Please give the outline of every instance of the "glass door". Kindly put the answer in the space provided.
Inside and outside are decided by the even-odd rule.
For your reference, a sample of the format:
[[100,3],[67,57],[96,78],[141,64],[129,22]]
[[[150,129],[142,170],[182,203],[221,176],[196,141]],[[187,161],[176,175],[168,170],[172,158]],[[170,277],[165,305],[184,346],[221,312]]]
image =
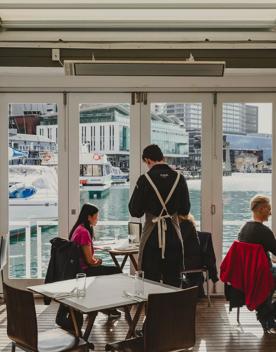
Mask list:
[[186,179],[190,195],[191,207],[191,213],[194,217],[199,230],[212,231],[212,224],[210,214],[211,200],[211,189],[210,184],[212,175],[211,144],[212,137],[211,133],[212,119],[212,94],[167,94],[149,94],[144,116],[149,116],[150,118],[144,118],[144,124],[150,132],[142,142],[143,146],[151,143],[158,144],[161,148],[168,164],[173,168],[181,172]]
[[[141,169],[134,166],[139,154],[139,125],[140,121],[137,111],[138,107],[131,104],[131,94],[69,94],[69,106],[70,116],[69,120],[70,152],[70,163],[69,167],[70,187],[69,201],[70,217],[70,229],[76,220],[83,204],[89,202],[95,204],[99,209],[99,222],[95,229],[95,235],[94,244],[107,244],[128,238],[128,224],[129,218],[128,205],[130,193],[131,180],[138,177]],[[103,256],[104,264],[112,264],[111,256],[97,252],[98,257]]]
[[[29,93],[27,94],[2,94],[0,98],[1,142],[1,187],[0,191],[1,207],[1,233],[9,233],[9,262],[5,271],[6,280],[17,280],[15,285],[23,287],[35,280],[44,280],[50,255],[50,240],[54,237],[67,232],[68,227],[66,214],[61,210],[67,208],[66,155],[65,120],[62,94],[43,94]],[[62,165],[59,160],[63,160]],[[62,184],[58,181],[62,179]]]
[[[272,166],[275,165],[275,120],[276,116],[275,105],[275,95],[271,94],[220,94],[218,97],[218,112],[217,116],[218,124],[218,151],[220,167],[220,177],[216,181],[223,197],[218,202],[222,205],[217,207],[217,223],[221,228],[221,245],[224,256],[234,240],[237,239],[240,227],[251,218],[250,203],[250,199],[257,194],[261,194],[269,196],[275,205],[275,173]],[[275,230],[275,215],[272,222],[270,221],[266,224]]]

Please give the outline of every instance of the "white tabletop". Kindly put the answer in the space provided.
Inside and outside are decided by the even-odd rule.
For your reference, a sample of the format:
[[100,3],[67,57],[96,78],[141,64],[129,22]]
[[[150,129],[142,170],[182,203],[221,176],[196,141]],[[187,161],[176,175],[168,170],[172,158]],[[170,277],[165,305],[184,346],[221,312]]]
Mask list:
[[[125,297],[123,292],[126,291],[130,293],[134,293],[134,277],[124,274],[114,274],[116,275],[111,275],[91,277],[87,277],[86,286],[86,296],[82,298],[74,297],[67,297],[62,299],[54,298],[58,293],[69,292],[77,285],[75,279],[63,281],[47,284],[28,287],[28,289],[54,299],[84,313],[102,310],[104,309],[140,303],[129,297]],[[180,289],[167,285],[163,285],[153,281],[145,280],[144,283],[144,300],[147,302],[148,294],[159,293],[167,293],[181,290]]]

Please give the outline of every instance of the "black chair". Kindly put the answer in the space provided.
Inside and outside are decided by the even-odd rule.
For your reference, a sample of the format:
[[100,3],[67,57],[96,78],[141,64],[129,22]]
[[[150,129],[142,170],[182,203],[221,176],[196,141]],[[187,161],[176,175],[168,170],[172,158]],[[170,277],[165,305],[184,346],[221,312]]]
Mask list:
[[149,295],[144,330],[144,336],[130,339],[106,345],[106,351],[135,352],[166,352],[190,348],[195,345],[195,318],[197,297],[198,287],[193,287],[181,291],[166,293]]
[[[9,237],[8,234],[7,234],[0,236],[0,263],[1,281],[3,286],[4,281],[4,277],[3,272],[4,268],[7,263],[7,259],[8,241]],[[4,292],[3,294],[3,300],[4,298]]]
[[[211,233],[207,232],[197,231],[200,243],[200,255],[193,260],[189,265],[186,270],[181,272],[182,286],[183,288],[183,283],[185,283],[185,279],[187,274],[202,274],[203,279],[206,283],[206,292],[208,300],[208,306],[211,306],[210,289],[209,280],[211,279],[215,285],[218,280],[218,274],[216,264],[216,259],[212,241],[212,237]],[[202,284],[200,284],[202,291],[204,294],[204,290]],[[192,282],[192,286],[197,285],[195,282]],[[186,263],[186,256],[185,261]]]
[[27,352],[46,352],[81,351],[88,351],[88,347],[87,342],[80,338],[74,336],[68,332],[59,328],[48,330],[38,334],[37,327],[37,321],[33,294],[30,292],[17,289],[9,286],[4,283],[3,284],[7,313],[7,335],[12,341],[12,352],[14,352],[16,347],[17,346]]

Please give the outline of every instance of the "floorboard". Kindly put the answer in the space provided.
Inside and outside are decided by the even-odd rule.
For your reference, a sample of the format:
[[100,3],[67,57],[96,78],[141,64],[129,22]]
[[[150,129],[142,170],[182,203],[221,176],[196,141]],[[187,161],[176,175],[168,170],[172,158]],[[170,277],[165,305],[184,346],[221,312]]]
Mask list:
[[[236,309],[229,313],[228,310],[228,304],[221,298],[212,298],[212,307],[208,307],[206,300],[199,302],[197,309],[197,324],[196,322],[197,340],[196,345],[193,351],[198,352],[218,352],[223,351],[232,352],[236,351],[253,352],[276,352],[276,335],[264,335],[262,329],[255,316],[255,313],[243,308],[240,315],[241,325],[238,325],[236,319]],[[105,315],[99,313],[94,326],[90,339],[94,343],[96,352],[103,352],[106,343],[124,339],[127,329],[127,324],[123,316],[117,320],[109,321]],[[43,331],[54,326],[55,317],[57,305],[44,306],[40,300],[36,306],[38,317],[39,330]],[[3,352],[11,351],[11,344],[6,334],[6,318],[5,305],[0,305],[0,351]],[[143,323],[140,320],[139,325]],[[21,351],[18,347],[17,351]]]

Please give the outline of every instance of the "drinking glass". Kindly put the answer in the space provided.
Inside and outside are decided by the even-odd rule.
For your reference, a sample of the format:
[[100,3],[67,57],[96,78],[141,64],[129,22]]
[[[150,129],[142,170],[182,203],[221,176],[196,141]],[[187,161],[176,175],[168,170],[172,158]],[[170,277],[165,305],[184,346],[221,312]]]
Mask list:
[[144,271],[140,270],[135,272],[134,281],[134,293],[135,295],[143,297],[144,295]]
[[76,293],[77,297],[85,297],[86,293],[86,274],[84,273],[77,273],[76,276]]

